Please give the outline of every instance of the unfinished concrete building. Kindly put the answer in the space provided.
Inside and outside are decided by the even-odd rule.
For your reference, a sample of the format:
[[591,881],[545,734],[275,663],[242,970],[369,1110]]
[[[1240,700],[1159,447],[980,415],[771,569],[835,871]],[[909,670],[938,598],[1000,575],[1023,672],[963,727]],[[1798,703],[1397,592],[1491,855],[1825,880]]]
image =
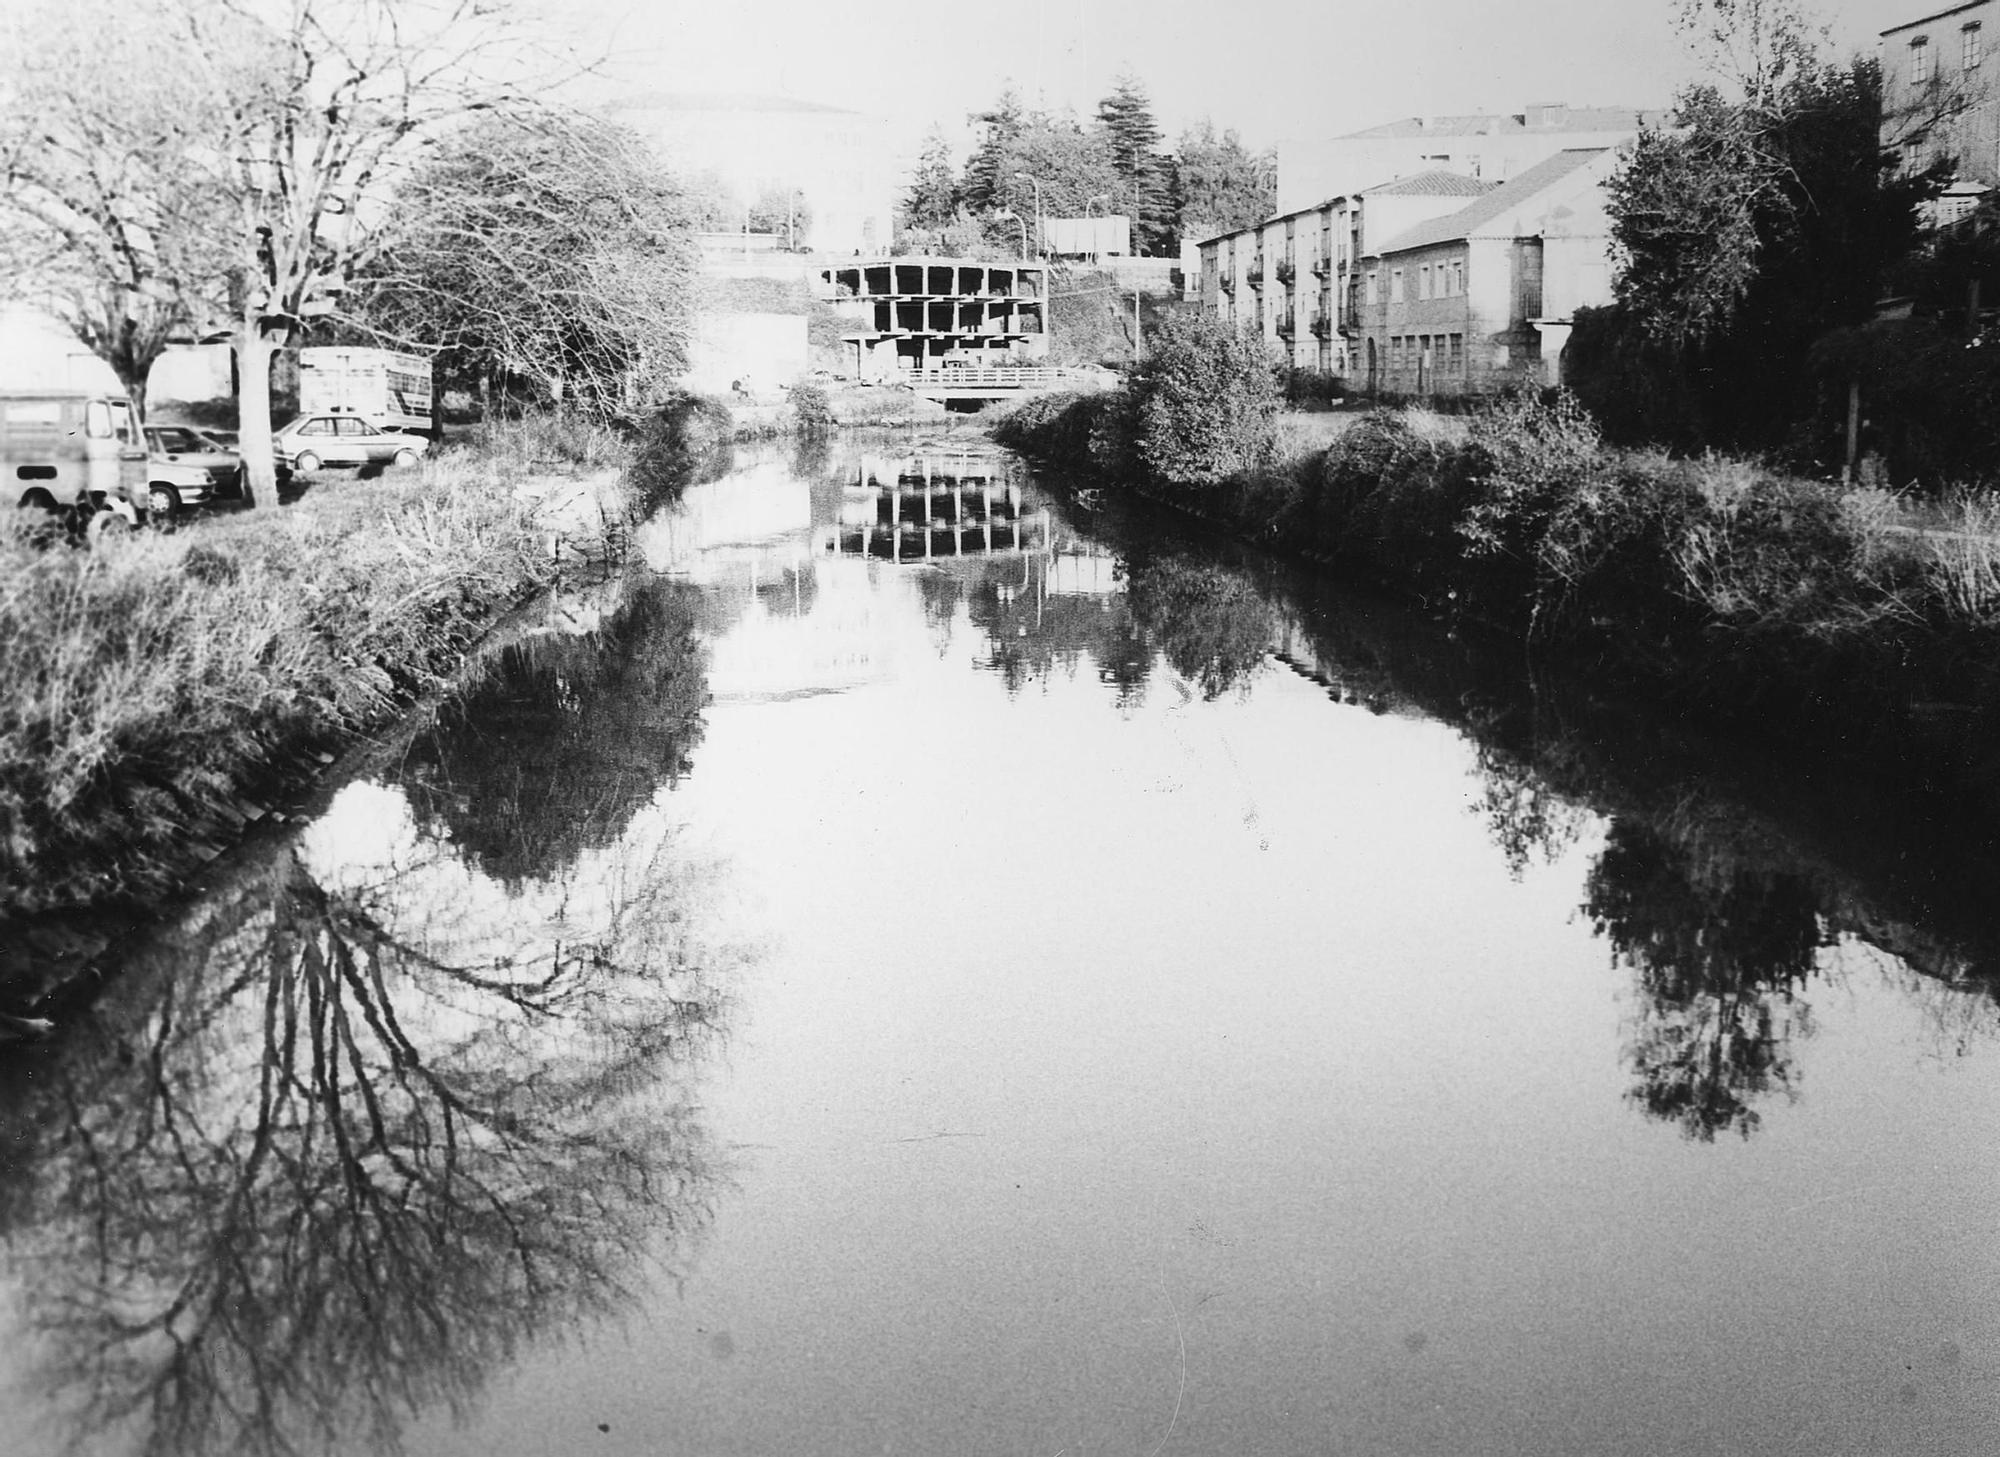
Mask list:
[[968,259],[924,257],[895,257],[835,266],[821,271],[825,299],[856,326],[842,337],[851,350],[847,366],[853,377],[883,379],[944,369],[1007,369],[1040,365],[1048,354],[1048,269],[1035,263],[990,263]]

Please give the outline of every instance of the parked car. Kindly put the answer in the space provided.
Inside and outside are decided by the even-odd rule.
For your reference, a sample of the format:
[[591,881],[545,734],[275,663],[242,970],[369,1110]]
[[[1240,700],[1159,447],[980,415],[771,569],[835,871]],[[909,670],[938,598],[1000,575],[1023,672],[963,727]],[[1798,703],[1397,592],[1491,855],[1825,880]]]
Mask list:
[[303,415],[273,433],[274,450],[279,463],[303,474],[324,466],[386,463],[401,466],[412,466],[428,450],[429,442],[423,437],[386,429],[361,416],[343,413]]
[[204,432],[182,425],[150,425],[143,428],[148,448],[149,509],[163,514],[222,495],[234,495],[240,493],[241,461],[237,454]]

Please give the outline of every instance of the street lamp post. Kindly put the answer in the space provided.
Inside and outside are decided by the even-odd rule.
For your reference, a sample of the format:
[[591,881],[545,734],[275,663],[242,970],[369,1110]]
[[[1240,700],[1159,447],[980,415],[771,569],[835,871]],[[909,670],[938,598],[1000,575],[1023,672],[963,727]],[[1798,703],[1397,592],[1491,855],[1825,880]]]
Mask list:
[[1036,252],[1038,256],[1045,250],[1045,241],[1043,233],[1043,216],[1039,180],[1030,174],[1023,172],[1015,172],[1016,179],[1030,181],[1034,189],[1036,221],[1035,233],[1036,243]]

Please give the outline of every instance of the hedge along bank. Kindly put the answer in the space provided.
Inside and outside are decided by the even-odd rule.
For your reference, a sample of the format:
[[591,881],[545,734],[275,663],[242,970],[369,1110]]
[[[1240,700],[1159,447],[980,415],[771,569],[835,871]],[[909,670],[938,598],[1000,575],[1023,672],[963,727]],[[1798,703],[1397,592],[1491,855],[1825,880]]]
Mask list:
[[[21,526],[0,531],[0,837],[0,921],[17,947],[79,910],[142,910],[237,834],[264,800],[296,791],[343,745],[386,724],[460,667],[466,649],[509,609],[555,581],[579,555],[596,571],[618,551],[630,520],[660,506],[727,448],[727,410],[708,402],[662,411],[632,447],[606,432],[529,423],[491,429],[475,447],[449,451],[417,476],[326,483],[280,512],[214,516],[173,534],[141,532],[99,553],[38,547]],[[0,964],[0,1006],[10,1000]]]
[[1484,619],[1523,635],[1538,654],[1584,668],[1600,681],[1661,696],[1666,710],[1804,733],[1910,767],[1931,781],[1971,786],[2000,807],[2000,759],[1991,730],[2000,724],[2000,534],[2000,506],[1990,494],[1961,491],[1921,506],[1879,490],[1837,487],[1714,456],[1691,460],[1605,447],[1591,418],[1568,396],[1507,398],[1461,419],[1410,409],[1362,414],[1330,444],[1285,448],[1282,428],[1254,428],[1242,407],[1210,413],[1196,400],[1179,430],[1206,430],[1241,463],[1191,480],[1169,472],[1148,414],[1163,396],[1137,387],[1105,396],[1043,397],[996,424],[996,438],[1032,456],[1194,512],[1248,539],[1311,559],[1349,564],[1446,612]]

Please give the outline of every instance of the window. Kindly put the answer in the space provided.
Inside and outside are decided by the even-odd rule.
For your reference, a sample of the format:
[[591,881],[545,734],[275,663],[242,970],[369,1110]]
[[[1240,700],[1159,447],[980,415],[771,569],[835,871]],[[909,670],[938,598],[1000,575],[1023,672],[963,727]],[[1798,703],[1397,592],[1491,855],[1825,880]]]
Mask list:
[[1364,304],[1373,305],[1378,302],[1378,272],[1370,270],[1365,276],[1364,295]]
[[1404,284],[1404,270],[1400,268],[1393,268],[1390,273],[1389,294],[1389,302],[1394,303],[1403,302],[1405,297]]
[[1427,299],[1431,297],[1431,265],[1425,264],[1419,267],[1417,280],[1418,286],[1417,295],[1418,299]]
[[1932,77],[1932,64],[1927,36],[1918,36],[1909,41],[1909,79],[1912,85],[1926,84]]
[[300,435],[319,436],[331,436],[334,432],[334,422],[330,419],[322,417],[313,419],[302,425],[296,433]]
[[1462,371],[1464,365],[1463,334],[1454,333],[1449,336],[1448,345],[1448,360],[1450,369],[1454,374]]
[[373,433],[363,422],[358,419],[350,417],[343,417],[337,421],[336,426],[337,433],[343,436],[358,437]]
[[1453,291],[1454,295],[1462,296],[1465,291],[1465,261],[1457,260],[1452,263],[1453,285]]
[[1969,71],[1980,67],[1983,57],[1981,27],[1978,22],[1971,22],[1961,28],[1961,64],[1963,69]]
[[101,400],[92,400],[86,405],[85,420],[85,433],[88,438],[99,439],[111,438],[113,431],[111,414],[108,404]]

